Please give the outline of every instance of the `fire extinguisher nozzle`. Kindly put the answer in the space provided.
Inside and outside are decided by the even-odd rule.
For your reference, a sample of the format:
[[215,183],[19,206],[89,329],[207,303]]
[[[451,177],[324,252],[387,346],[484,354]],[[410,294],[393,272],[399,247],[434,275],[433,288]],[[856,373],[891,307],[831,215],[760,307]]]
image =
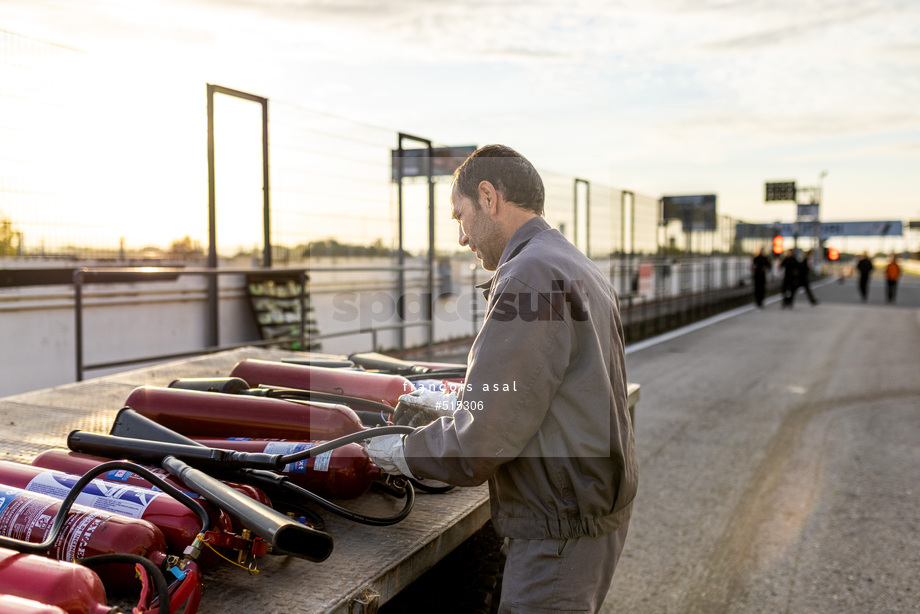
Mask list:
[[322,562],[331,554],[333,547],[332,537],[328,534],[298,522],[290,521],[279,528],[275,535],[273,548],[280,553],[293,555],[315,562]]
[[315,562],[323,561],[331,554],[333,543],[330,535],[303,524],[292,521],[289,517],[248,498],[203,472],[193,468],[175,457],[167,456],[162,461],[162,467],[185,484],[192,490],[225,511],[258,536],[270,544],[274,552],[296,556]]
[[109,433],[110,435],[155,441],[177,443],[194,446],[198,444],[191,439],[161,425],[137,412],[129,407],[123,407],[117,414]]

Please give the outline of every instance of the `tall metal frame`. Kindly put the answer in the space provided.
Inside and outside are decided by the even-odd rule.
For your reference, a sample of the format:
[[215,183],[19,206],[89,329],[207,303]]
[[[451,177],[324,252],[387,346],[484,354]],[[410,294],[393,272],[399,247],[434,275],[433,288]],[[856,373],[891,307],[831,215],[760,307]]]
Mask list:
[[[434,298],[434,271],[435,225],[433,165],[434,152],[432,140],[400,132],[398,136],[397,158],[398,166],[396,173],[398,192],[398,284],[397,315],[401,322],[405,322],[405,269],[403,223],[403,140],[409,140],[423,144],[427,147],[426,172],[428,188],[428,241],[427,274],[428,298],[426,302],[426,316],[428,323],[428,352],[430,357],[433,349],[434,329],[433,304]],[[399,345],[401,349],[405,349],[405,327],[399,327]]]
[[[207,264],[208,268],[217,268],[218,262],[216,243],[215,145],[214,140],[214,95],[221,94],[254,102],[261,104],[262,116],[262,160],[263,182],[263,267],[270,268],[272,264],[272,255],[270,233],[270,199],[269,176],[268,125],[268,99],[263,97],[208,83],[207,88],[207,121],[208,189],[209,197],[208,208],[209,242]],[[208,308],[209,314],[208,343],[214,347],[219,343],[219,322],[218,283],[217,276],[210,276],[208,284]]]
[[[627,268],[631,268],[633,257],[635,237],[635,193],[626,189],[621,192],[621,253],[621,288],[623,293],[631,293],[631,288],[628,276],[630,272]],[[626,204],[627,194],[629,197],[631,209],[630,210],[630,249],[628,261],[626,266],[622,265],[623,260],[626,259]]]

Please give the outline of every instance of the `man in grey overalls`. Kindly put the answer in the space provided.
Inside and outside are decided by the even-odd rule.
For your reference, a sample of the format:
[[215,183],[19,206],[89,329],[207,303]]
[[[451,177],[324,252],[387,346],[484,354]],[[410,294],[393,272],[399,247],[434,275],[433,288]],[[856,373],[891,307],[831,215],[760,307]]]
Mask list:
[[471,348],[463,393],[450,403],[438,398],[429,416],[413,434],[375,437],[366,448],[383,471],[433,479],[460,486],[473,486],[488,481],[493,524],[498,534],[506,538],[507,555],[500,606],[501,613],[595,612],[603,603],[625,540],[638,478],[632,423],[627,410],[624,339],[617,298],[604,273],[543,219],[544,186],[532,164],[511,148],[494,144],[475,151],[455,173],[451,197],[452,215],[460,224],[459,243],[470,248],[495,277],[481,286],[488,302],[484,323]]

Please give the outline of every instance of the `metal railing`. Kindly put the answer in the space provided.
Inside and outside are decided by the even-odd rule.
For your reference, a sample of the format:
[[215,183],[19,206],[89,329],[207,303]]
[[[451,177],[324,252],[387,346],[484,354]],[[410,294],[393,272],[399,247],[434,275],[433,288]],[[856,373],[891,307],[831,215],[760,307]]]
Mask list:
[[[84,267],[73,271],[75,334],[75,363],[76,381],[82,381],[87,370],[109,368],[181,358],[196,355],[212,353],[245,346],[269,346],[287,342],[299,342],[302,347],[307,347],[307,304],[309,271],[393,272],[398,270],[407,271],[427,271],[426,267],[390,267],[296,268],[258,269],[148,267],[97,268]],[[204,276],[216,283],[208,283],[207,320],[211,343],[202,348],[179,352],[146,356],[89,364],[85,363],[84,316],[84,286],[93,283],[114,283],[147,282],[161,280],[173,280],[184,275]],[[217,307],[217,277],[221,275],[242,275],[255,273],[294,274],[300,277],[300,335],[224,345],[220,344],[219,333],[219,311]],[[430,356],[433,345],[433,323],[430,319],[414,322],[408,322],[378,327],[366,327],[322,335],[310,335],[309,340],[318,340],[352,335],[371,334],[373,347],[377,349],[377,335],[380,331],[402,329],[414,326],[425,326],[429,331],[427,343]]]
[[[307,299],[309,295],[309,272],[331,273],[348,272],[393,273],[399,271],[428,272],[425,266],[395,267],[343,267],[252,268],[200,268],[164,267],[82,268],[73,270],[75,334],[75,368],[77,381],[84,379],[86,371],[167,360],[217,352],[244,346],[270,346],[288,342],[298,342],[305,348],[309,342],[358,335],[370,335],[372,348],[378,349],[379,333],[419,326],[433,331],[433,318],[373,326],[363,325],[353,329],[309,335]],[[211,288],[217,289],[217,283],[208,283],[205,323],[210,335],[198,349],[86,364],[85,357],[86,345],[84,324],[85,308],[84,285],[97,283],[149,282],[159,280],[173,280],[184,275],[202,276],[214,279],[221,275],[242,275],[259,273],[286,274],[297,276],[300,281],[300,326],[299,335],[221,345],[219,335],[217,297],[211,294]],[[693,281],[690,266],[681,267],[679,287],[673,295],[663,287],[656,287],[652,295],[643,297],[629,291],[632,284],[620,295],[624,322],[631,338],[653,332],[661,327],[663,319],[694,320],[712,311],[714,303],[736,300],[751,291],[727,283],[729,267],[735,269],[735,280],[743,277],[742,269],[747,264],[738,261],[731,263],[723,262],[719,268],[707,263],[702,264],[702,280]],[[477,272],[474,264],[469,281],[473,298],[471,336],[475,336],[483,314],[476,303]],[[630,267],[620,261],[610,272],[612,279],[623,275],[627,280],[637,273],[638,266]],[[665,278],[659,270],[671,266],[658,261],[654,263],[656,281]],[[430,356],[433,351],[433,334],[427,335],[427,349]]]
[[[403,330],[415,326],[420,326],[429,327],[433,322],[429,320],[421,320],[416,322],[405,322],[398,324],[376,327],[367,327],[351,330],[311,336],[312,340],[319,340],[364,334],[370,334],[372,339],[372,348],[375,352],[379,349],[377,333],[392,330]],[[431,341],[429,337],[429,359],[431,355]]]

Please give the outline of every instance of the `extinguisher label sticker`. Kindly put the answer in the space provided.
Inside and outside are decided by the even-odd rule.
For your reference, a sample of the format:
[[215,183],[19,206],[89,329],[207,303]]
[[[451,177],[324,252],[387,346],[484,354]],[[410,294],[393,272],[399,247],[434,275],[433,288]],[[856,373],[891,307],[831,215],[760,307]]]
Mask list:
[[[2,512],[0,512],[0,535],[31,542],[32,533],[36,528],[40,530],[50,529],[50,520],[45,520],[45,513],[48,508],[54,507],[50,513],[52,517],[56,511],[55,503],[49,499],[31,497],[22,490],[6,490],[1,498],[5,499]],[[44,540],[44,534],[36,541],[40,542]]]
[[[331,451],[312,458],[305,459],[286,465],[284,473],[306,473],[309,471],[328,471],[331,455]],[[266,454],[291,454],[312,448],[315,442],[296,442],[272,441],[267,444],[264,450]]]
[[20,495],[15,491],[4,490],[0,490],[0,513],[14,500]]
[[[59,508],[59,502],[49,498],[32,494],[20,489],[0,490],[0,535],[16,539],[38,543],[44,541],[50,532],[53,520]],[[96,530],[110,519],[113,515],[74,506],[68,515],[68,519],[59,537],[48,554],[59,560],[71,560],[85,557],[88,544]]]
[[332,450],[321,454],[315,458],[314,470],[319,471],[328,471],[329,469],[330,460],[332,455]]
[[[76,499],[77,503],[96,509],[108,511],[135,518],[141,518],[152,501],[161,495],[150,490],[123,484],[113,484],[98,480],[94,480],[82,490]],[[56,472],[45,472],[32,479],[25,490],[61,499],[67,495],[80,477]]]
[[[106,473],[103,479],[109,481],[127,482],[131,477],[137,475],[129,471],[121,469],[117,469]],[[153,473],[161,477],[167,477],[169,474],[165,470],[154,468],[149,468]],[[159,493],[164,491],[160,488],[151,484],[148,486],[139,486],[143,488]],[[181,491],[191,498],[197,499],[202,497],[197,494],[190,491]]]
[[113,516],[89,511],[72,514],[65,531],[63,543],[58,542],[58,547],[64,556],[63,560],[73,560],[77,558],[83,558],[86,554],[90,541],[97,530]]

